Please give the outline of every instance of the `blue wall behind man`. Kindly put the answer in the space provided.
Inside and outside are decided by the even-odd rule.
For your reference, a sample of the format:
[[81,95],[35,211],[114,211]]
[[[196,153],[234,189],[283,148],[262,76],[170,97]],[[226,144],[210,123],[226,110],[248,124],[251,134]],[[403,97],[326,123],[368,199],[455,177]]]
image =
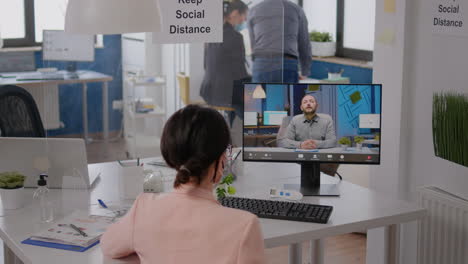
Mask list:
[[[109,107],[109,131],[121,130],[122,114],[118,111],[112,110],[112,101],[122,99],[121,37],[120,35],[108,35],[104,37],[104,48],[95,48],[95,61],[91,62],[77,62],[77,70],[90,70],[106,74],[112,76],[113,80],[108,83]],[[82,105],[83,102],[81,84],[68,84],[59,86],[60,119],[66,127],[47,131],[49,136],[53,136],[71,134],[80,134],[83,132]],[[88,115],[88,129],[90,133],[102,132],[102,83],[88,83],[87,101],[88,103],[87,111]],[[42,61],[42,52],[38,50],[35,54],[36,68],[47,67],[55,67],[61,70],[66,69],[67,62],[47,61]]]

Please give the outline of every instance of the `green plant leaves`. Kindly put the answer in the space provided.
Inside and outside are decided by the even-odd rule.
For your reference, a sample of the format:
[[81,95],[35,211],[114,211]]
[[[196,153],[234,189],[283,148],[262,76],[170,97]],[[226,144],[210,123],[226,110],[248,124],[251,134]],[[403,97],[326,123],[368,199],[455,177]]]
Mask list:
[[347,137],[343,137],[339,139],[338,142],[339,144],[344,145],[351,145],[351,140]]
[[354,142],[359,144],[360,143],[364,142],[364,140],[365,140],[363,136],[355,136],[354,138]]
[[332,36],[330,33],[326,32],[323,32],[313,31],[309,33],[309,37],[310,41],[321,42],[332,42],[333,40]]
[[439,93],[434,93],[433,98],[432,126],[434,150],[436,156],[456,163],[468,167],[468,96],[461,94],[450,92],[441,92]]
[[23,187],[24,181],[26,177],[18,172],[2,172],[4,173],[0,173],[0,188],[12,189],[17,188]]
[[233,186],[229,186],[233,183],[234,179],[232,174],[228,174],[227,176],[223,178],[216,189],[217,198],[219,199],[222,198],[226,197],[227,194],[232,195],[236,194],[236,190]]

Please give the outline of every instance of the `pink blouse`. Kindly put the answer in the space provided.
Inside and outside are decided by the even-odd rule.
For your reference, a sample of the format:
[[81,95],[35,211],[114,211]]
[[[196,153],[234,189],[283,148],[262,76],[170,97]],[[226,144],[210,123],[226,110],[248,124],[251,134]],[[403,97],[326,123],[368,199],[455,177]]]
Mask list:
[[186,184],[170,192],[161,195],[146,193],[139,196],[126,216],[116,223],[110,226],[101,239],[101,246],[103,254],[112,258],[119,258],[135,253],[139,256],[141,263],[156,263],[160,264],[179,263],[196,263],[237,264],[266,263],[263,239],[258,219],[255,215],[245,211],[223,207],[216,200],[210,191]]

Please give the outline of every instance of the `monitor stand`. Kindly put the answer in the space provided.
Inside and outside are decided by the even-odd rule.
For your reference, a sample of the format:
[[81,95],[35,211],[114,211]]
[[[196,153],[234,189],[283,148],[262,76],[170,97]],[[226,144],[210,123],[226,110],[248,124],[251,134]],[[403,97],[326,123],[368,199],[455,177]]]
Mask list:
[[311,163],[301,163],[301,185],[293,184],[285,184],[284,187],[285,189],[296,190],[300,191],[304,196],[339,196],[340,194],[337,184],[320,184],[320,163],[316,162]]

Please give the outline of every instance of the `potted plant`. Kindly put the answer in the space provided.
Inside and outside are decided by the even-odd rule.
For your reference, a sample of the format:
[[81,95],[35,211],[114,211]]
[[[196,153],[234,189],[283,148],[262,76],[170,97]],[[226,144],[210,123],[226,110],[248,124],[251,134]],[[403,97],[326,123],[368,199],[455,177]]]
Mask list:
[[24,204],[24,189],[23,185],[24,185],[25,176],[17,172],[4,172],[0,174],[0,195],[2,203],[4,209],[14,209],[21,208]]
[[363,136],[356,136],[354,137],[354,141],[356,144],[356,148],[360,150],[362,149],[362,144],[364,141],[365,140]]
[[216,190],[217,199],[220,199],[226,197],[227,194],[232,195],[236,193],[236,189],[232,186],[231,187],[232,182],[233,184],[234,178],[231,172],[230,174],[223,178],[217,187]]
[[343,150],[346,150],[348,146],[352,145],[351,144],[351,140],[347,137],[343,137],[339,139],[338,142],[341,146]]
[[380,141],[380,133],[376,133],[374,137],[374,140],[378,142]]
[[327,32],[326,32],[313,31],[309,33],[309,38],[311,42],[311,48],[312,56],[325,57],[330,56],[334,56],[336,51],[336,42],[334,42],[331,34]]

